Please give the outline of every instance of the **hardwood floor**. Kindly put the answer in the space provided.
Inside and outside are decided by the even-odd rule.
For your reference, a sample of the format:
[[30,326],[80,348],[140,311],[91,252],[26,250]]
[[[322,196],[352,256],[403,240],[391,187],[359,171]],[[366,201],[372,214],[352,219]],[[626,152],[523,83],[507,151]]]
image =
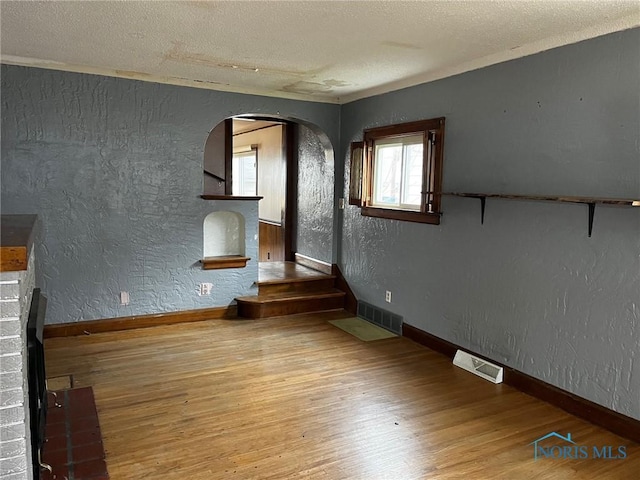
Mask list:
[[286,261],[276,261],[272,262],[259,262],[259,284],[263,284],[278,283],[284,280],[300,280],[321,278],[330,276],[297,263]]
[[[48,377],[72,374],[76,386],[93,386],[104,440],[108,470],[113,480],[164,479],[289,479],[298,478],[379,480],[384,479],[636,479],[640,470],[640,447],[504,385],[494,385],[451,365],[447,358],[401,337],[364,343],[329,324],[328,320],[351,315],[341,311],[258,320],[216,320],[65,338],[53,338],[46,341]],[[532,441],[552,431],[571,436],[573,441],[591,451],[592,446],[626,446],[626,459],[534,459]],[[544,445],[565,446],[550,439]]]

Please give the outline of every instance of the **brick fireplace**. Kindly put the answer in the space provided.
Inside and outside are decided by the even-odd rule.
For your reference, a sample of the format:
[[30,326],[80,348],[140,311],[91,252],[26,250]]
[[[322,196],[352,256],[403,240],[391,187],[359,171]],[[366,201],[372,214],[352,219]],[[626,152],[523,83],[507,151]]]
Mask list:
[[32,215],[2,215],[0,251],[0,480],[33,480],[33,465],[31,451],[31,440],[29,414],[29,402],[27,348],[27,323],[35,281],[33,242],[33,233],[36,217]]

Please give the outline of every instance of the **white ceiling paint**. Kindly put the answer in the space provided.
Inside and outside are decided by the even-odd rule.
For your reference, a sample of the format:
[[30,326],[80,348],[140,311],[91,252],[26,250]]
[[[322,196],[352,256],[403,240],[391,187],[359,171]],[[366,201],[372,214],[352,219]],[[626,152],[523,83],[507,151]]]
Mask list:
[[1,33],[1,61],[5,63],[89,73],[213,89],[334,103],[341,103],[445,77],[613,32],[640,26],[640,0],[437,0],[427,1],[134,1],[32,2],[3,0],[0,5]]

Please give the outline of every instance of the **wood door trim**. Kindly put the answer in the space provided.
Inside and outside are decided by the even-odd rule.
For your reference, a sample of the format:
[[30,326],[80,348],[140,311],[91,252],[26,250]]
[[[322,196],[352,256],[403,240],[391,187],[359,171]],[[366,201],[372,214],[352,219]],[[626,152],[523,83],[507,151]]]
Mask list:
[[293,122],[286,122],[283,131],[285,138],[286,184],[285,204],[284,227],[284,258],[288,261],[295,261],[294,253],[294,238],[296,238],[296,220],[298,187],[297,189],[298,171],[298,124]]
[[345,298],[344,309],[354,315],[357,315],[357,307],[358,301],[355,295],[349,285],[342,272],[340,268],[337,264],[332,264],[332,273],[335,277],[335,287],[344,292],[345,292]]
[[332,264],[318,260],[311,257],[294,252],[295,262],[299,264],[317,271],[324,273],[328,275],[332,275]]
[[233,118],[229,118],[225,120],[225,129],[224,133],[225,137],[225,173],[226,177],[225,186],[225,195],[233,195],[232,181],[233,183],[232,172],[233,144]]

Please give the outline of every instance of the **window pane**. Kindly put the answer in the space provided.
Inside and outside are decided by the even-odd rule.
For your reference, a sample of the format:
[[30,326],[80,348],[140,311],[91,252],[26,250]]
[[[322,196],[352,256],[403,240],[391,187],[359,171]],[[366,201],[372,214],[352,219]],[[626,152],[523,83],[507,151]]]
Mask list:
[[257,187],[256,160],[255,149],[250,152],[234,154],[232,161],[232,194],[239,196],[253,196],[257,195]]
[[423,174],[423,149],[422,138],[420,142],[407,145],[404,148],[404,183],[402,187],[402,204],[414,206],[419,209],[421,202],[421,198]]
[[400,206],[400,196],[402,176],[402,143],[377,145],[376,144],[375,153],[373,200],[373,205]]
[[420,210],[423,175],[423,134],[375,140],[372,205],[390,208],[399,208],[413,210]]

